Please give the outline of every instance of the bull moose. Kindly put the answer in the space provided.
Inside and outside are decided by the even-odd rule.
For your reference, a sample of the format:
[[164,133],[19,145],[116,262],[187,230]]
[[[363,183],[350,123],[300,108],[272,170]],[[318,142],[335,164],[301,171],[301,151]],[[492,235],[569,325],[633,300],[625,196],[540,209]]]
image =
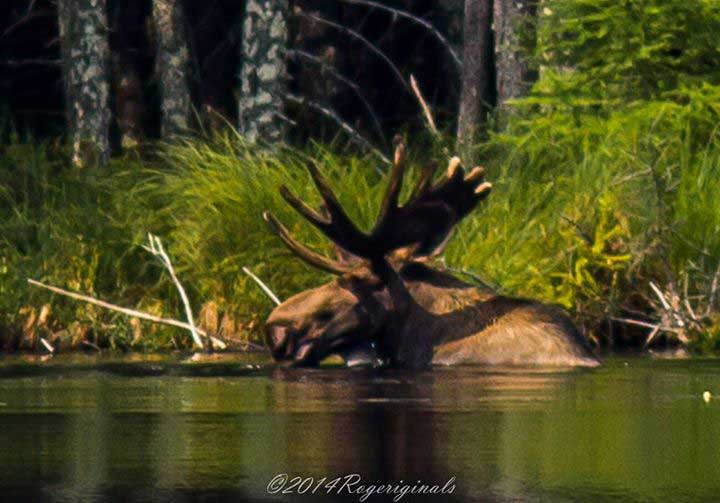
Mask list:
[[362,232],[347,215],[317,167],[310,162],[307,168],[325,204],[317,212],[283,186],[279,190],[286,201],[338,247],[338,259],[331,259],[312,250],[296,240],[275,216],[266,211],[263,216],[273,231],[293,253],[310,265],[338,276],[334,281],[292,296],[271,312],[266,324],[266,341],[274,358],[301,366],[315,365],[330,354],[346,354],[358,349],[372,347],[382,361],[391,366],[419,368],[434,364],[593,366],[599,364],[586,341],[562,308],[532,300],[499,295],[488,288],[467,284],[440,268],[432,267],[429,259],[441,253],[454,227],[490,194],[491,184],[485,181],[484,170],[478,166],[466,174],[459,158],[453,157],[449,162],[446,175],[436,184],[433,179],[437,166],[434,162],[425,168],[406,203],[400,206],[399,197],[405,170],[405,147],[397,142],[388,184],[375,225],[369,233]]

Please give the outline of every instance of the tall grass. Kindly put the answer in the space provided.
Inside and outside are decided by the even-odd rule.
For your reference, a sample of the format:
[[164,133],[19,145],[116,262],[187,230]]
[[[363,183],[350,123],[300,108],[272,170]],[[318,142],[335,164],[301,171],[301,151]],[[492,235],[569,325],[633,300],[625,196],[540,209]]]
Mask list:
[[259,275],[283,298],[329,279],[325,274],[309,269],[293,257],[269,231],[260,214],[271,208],[301,240],[318,249],[329,253],[329,245],[282,202],[277,189],[282,183],[313,202],[319,203],[304,166],[310,155],[322,165],[329,179],[342,180],[337,193],[357,222],[368,225],[373,216],[380,190],[378,169],[370,158],[341,157],[319,146],[303,151],[293,150],[269,151],[246,145],[237,133],[230,131],[205,140],[188,140],[179,144],[159,146],[157,160],[145,163],[129,158],[116,160],[105,171],[79,172],[69,166],[63,152],[43,143],[17,143],[3,149],[0,212],[0,289],[1,337],[8,346],[32,347],[43,334],[68,345],[83,337],[103,345],[122,347],[183,347],[188,340],[176,331],[144,326],[145,337],[137,337],[137,328],[120,316],[60,298],[53,300],[53,315],[41,326],[33,322],[49,299],[47,292],[29,290],[25,280],[30,277],[163,316],[178,317],[182,311],[171,282],[141,247],[149,231],[162,237],[196,309],[212,306],[211,317],[227,315],[226,336],[237,339],[258,337],[260,321],[267,315],[273,304],[241,270],[245,265]]
[[[495,188],[487,203],[463,222],[444,254],[448,265],[484,278],[505,293],[535,297],[565,305],[590,332],[609,340],[621,333],[612,318],[631,317],[657,322],[662,314],[648,284],[682,293],[680,301],[705,303],[711,314],[690,337],[702,346],[717,346],[720,336],[717,296],[711,295],[720,265],[720,85],[719,6],[706,0],[626,2],[583,0],[550,0],[540,11],[536,52],[540,77],[530,96],[512,103],[513,113],[496,123],[505,125],[478,148],[477,162],[486,164]],[[240,338],[255,337],[272,304],[240,270],[249,266],[284,298],[329,279],[294,259],[268,231],[260,215],[271,208],[304,243],[330,254],[329,244],[284,204],[276,189],[282,183],[313,204],[320,202],[302,165],[311,157],[322,166],[351,215],[366,229],[371,224],[385,180],[372,157],[336,154],[333,145],[271,150],[248,146],[236,132],[226,131],[213,137],[160,146],[153,162],[123,157],[97,173],[72,170],[62,149],[50,144],[14,141],[0,149],[0,339],[5,345],[32,347],[42,334],[68,345],[84,339],[116,347],[182,347],[188,339],[174,330],[134,326],[122,317],[63,299],[52,299],[53,313],[47,316],[48,293],[28,290],[25,278],[32,277],[173,318],[182,313],[171,281],[140,247],[149,231],[162,237],[197,310],[208,324],[220,317],[227,333]],[[410,148],[415,164],[422,164],[442,149],[419,142]],[[629,334],[641,342],[648,331]]]
[[[174,330],[143,326],[141,333],[123,317],[60,298],[52,299],[53,312],[42,327],[36,321],[27,334],[28,319],[51,300],[46,292],[29,290],[24,278],[31,277],[164,316],[181,317],[182,310],[171,282],[141,247],[148,231],[161,236],[197,311],[212,304],[215,314],[233,319],[231,338],[256,338],[272,304],[241,269],[247,265],[283,298],[330,279],[294,258],[269,231],[260,214],[270,208],[300,240],[320,251],[331,253],[330,244],[285,204],[276,189],[283,184],[312,204],[320,202],[304,166],[310,156],[319,163],[351,216],[366,230],[374,220],[385,181],[375,158],[335,154],[332,147],[268,150],[246,145],[236,133],[228,130],[209,139],[197,139],[159,147],[156,160],[118,159],[103,172],[78,172],[70,167],[63,152],[48,144],[20,142],[4,147],[0,169],[0,308],[5,344],[27,346],[42,333],[66,345],[83,338],[105,346],[149,348],[185,347],[190,339]],[[720,143],[712,134],[702,147],[687,131],[694,124],[681,109],[653,109],[621,114],[608,122],[585,116],[579,127],[561,128],[563,117],[537,118],[495,137],[481,148],[480,161],[484,160],[495,188],[489,200],[461,224],[444,255],[449,266],[479,275],[505,293],[535,297],[565,305],[589,331],[608,338],[607,319],[639,310],[653,316],[647,293],[650,279],[662,285],[688,275],[691,293],[704,291],[720,262],[720,204],[714,194],[720,193]],[[413,169],[428,160],[425,148],[411,149]]]
[[[495,280],[567,306],[590,326],[599,327],[598,322],[630,313],[636,318],[639,310],[653,319],[658,310],[648,288],[649,281],[675,290],[687,282],[688,297],[708,296],[720,261],[720,215],[714,195],[720,188],[720,142],[716,130],[720,113],[717,87],[707,86],[690,91],[686,89],[669,99],[629,103],[614,110],[589,110],[584,107],[539,105],[533,97],[517,103],[520,111],[505,131],[496,134],[484,149],[498,165],[499,190],[506,193],[489,204],[489,212],[499,203],[507,218],[489,223],[507,229],[498,239],[497,246],[505,251],[511,245],[516,256],[527,262],[512,261],[510,252],[488,255],[485,262],[504,275]],[[483,244],[460,251],[460,255],[491,252]],[[470,233],[493,231],[490,227]]]
[[[49,299],[47,293],[29,290],[26,277],[40,279],[75,290],[116,300],[130,306],[141,305],[147,310],[157,310],[163,292],[158,283],[159,269],[148,266],[141,249],[135,246],[148,218],[138,220],[139,212],[132,217],[124,199],[130,188],[141,180],[141,168],[133,162],[117,163],[104,172],[82,172],[71,169],[64,151],[50,144],[27,141],[4,146],[0,158],[0,322],[3,344],[10,346],[33,347],[42,334],[57,341],[60,347],[75,344],[82,340],[105,340],[124,347],[133,336],[125,320],[115,315],[62,299],[52,301],[52,314],[43,322],[39,314]],[[113,338],[105,339],[100,334],[113,332]]]

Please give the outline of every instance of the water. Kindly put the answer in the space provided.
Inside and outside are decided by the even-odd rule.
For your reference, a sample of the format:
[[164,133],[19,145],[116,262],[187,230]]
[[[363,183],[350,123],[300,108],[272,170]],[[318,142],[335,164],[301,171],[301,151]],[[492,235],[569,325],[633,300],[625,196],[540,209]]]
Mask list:
[[[442,498],[407,494],[401,501],[476,501],[481,502],[532,501],[708,501],[720,499],[720,397],[706,403],[701,396],[706,389],[720,396],[720,360],[689,360],[609,359],[601,368],[566,372],[471,368],[442,368],[420,373],[332,368],[310,370],[280,369],[258,356],[198,364],[169,359],[142,362],[78,358],[30,363],[16,359],[0,359],[0,498],[16,501],[359,501],[359,495],[268,494],[266,488],[274,475],[284,473],[314,480],[356,474],[366,483],[444,483],[455,476],[453,493]],[[388,496],[372,495],[366,501],[388,501]]]

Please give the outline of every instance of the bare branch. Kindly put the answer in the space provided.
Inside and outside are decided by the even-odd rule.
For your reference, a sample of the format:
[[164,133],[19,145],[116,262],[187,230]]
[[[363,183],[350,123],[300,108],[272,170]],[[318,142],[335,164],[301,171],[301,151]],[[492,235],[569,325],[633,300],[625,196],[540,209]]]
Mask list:
[[45,17],[51,17],[55,15],[54,11],[49,9],[41,10],[34,12],[32,12],[36,2],[32,0],[29,5],[24,15],[14,23],[7,28],[2,34],[3,37],[8,35],[28,22],[33,20],[33,19]]
[[660,332],[661,328],[659,325],[652,330],[646,339],[643,345],[645,349],[655,337],[659,332]]
[[289,93],[284,95],[287,100],[313,109],[331,119],[335,122],[355,140],[364,147],[368,149],[386,164],[392,164],[389,158],[383,154],[376,148],[355,129],[346,122],[335,112],[331,109],[319,103],[305,99]]
[[413,91],[420,104],[424,114],[428,127],[432,134],[438,137],[440,136],[439,132],[437,128],[429,106],[423,97],[416,80],[413,74],[410,77],[410,83]]
[[711,289],[708,301],[706,308],[706,316],[710,316],[709,315],[714,307],[716,299],[718,288],[718,283],[720,279],[720,265],[719,265],[713,278],[711,285]]
[[101,352],[101,348],[97,345],[93,343],[86,340],[82,340],[81,343],[84,346],[90,347],[91,348],[98,352]]
[[663,294],[654,282],[651,281],[649,284],[651,288],[661,302],[664,309],[669,312],[672,312],[672,308]]
[[387,11],[398,17],[403,17],[427,29],[441,44],[448,52],[451,56],[452,60],[455,65],[459,73],[462,69],[462,62],[450,43],[431,23],[406,11],[398,9],[370,0],[340,0],[343,2],[358,5],[364,5],[373,8]]
[[683,286],[683,296],[682,300],[685,308],[691,318],[693,322],[698,323],[699,319],[690,303],[688,291],[689,287],[689,275],[684,273]]
[[338,80],[352,89],[365,108],[372,120],[375,128],[380,138],[384,141],[386,141],[379,119],[377,115],[357,84],[341,74],[334,68],[318,57],[305,51],[297,49],[293,49],[284,51],[291,57],[300,57],[322,66],[323,70],[329,73]]
[[343,33],[347,34],[360,41],[365,45],[375,54],[383,60],[391,69],[397,78],[408,91],[410,91],[410,87],[400,71],[394,63],[375,45],[358,32],[340,24],[315,15],[302,12],[298,14],[314,21],[334,28]]
[[621,323],[654,329],[658,328],[662,331],[672,333],[677,335],[679,332],[679,330],[674,328],[669,327],[658,324],[631,319],[615,317],[611,317],[610,319]]
[[[86,295],[70,291],[40,282],[36,280],[28,278],[27,282],[32,285],[40,287],[61,295],[95,305],[133,317],[160,324],[172,326],[183,329],[190,330],[191,326],[187,323],[172,319],[164,318],[140,311],[120,306]],[[207,332],[197,327],[196,332],[203,336],[207,336]]]
[[272,290],[258,277],[251,271],[247,267],[243,266],[242,269],[248,276],[254,280],[263,291],[263,292],[267,294],[270,298],[276,305],[280,305],[281,303],[280,299],[276,296]]
[[41,337],[40,340],[40,341],[49,353],[54,354],[55,350],[54,348],[45,338]]
[[[148,234],[149,246],[142,247],[158,258],[168,272],[178,291],[184,306],[189,327],[194,343],[201,348],[205,347],[200,337],[194,322],[192,311],[189,301],[184,288],[177,277],[169,257],[165,251],[160,239],[152,234]],[[212,349],[212,342],[208,337],[208,349]]]

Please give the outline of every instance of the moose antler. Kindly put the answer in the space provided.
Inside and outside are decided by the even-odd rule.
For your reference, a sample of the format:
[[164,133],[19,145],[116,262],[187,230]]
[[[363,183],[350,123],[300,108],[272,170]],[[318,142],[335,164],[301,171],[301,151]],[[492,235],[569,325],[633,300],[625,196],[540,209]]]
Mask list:
[[[283,186],[279,190],[284,199],[307,220],[341,248],[359,257],[374,261],[382,260],[385,255],[397,249],[413,246],[413,256],[425,256],[435,254],[447,240],[455,225],[489,194],[492,185],[484,180],[484,170],[478,166],[465,176],[459,157],[453,157],[449,162],[445,178],[433,187],[431,181],[437,167],[433,162],[427,165],[405,205],[399,206],[399,198],[405,171],[405,147],[402,141],[396,136],[393,166],[375,225],[369,234],[363,233],[347,215],[315,164],[308,164],[307,168],[324,203],[322,214],[312,208]],[[264,217],[274,231],[292,252],[311,265],[335,274],[341,274],[349,270],[347,266],[318,254],[295,240],[284,226],[269,212],[265,212]]]

